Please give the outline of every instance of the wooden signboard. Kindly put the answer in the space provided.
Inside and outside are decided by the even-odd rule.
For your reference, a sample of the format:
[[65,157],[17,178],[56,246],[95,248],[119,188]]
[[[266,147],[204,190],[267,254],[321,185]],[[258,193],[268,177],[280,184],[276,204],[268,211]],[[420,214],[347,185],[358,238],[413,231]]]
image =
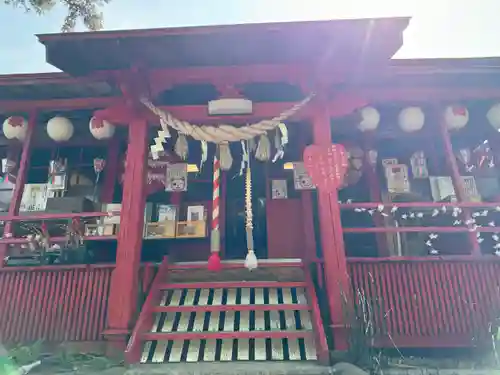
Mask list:
[[328,146],[312,145],[306,147],[304,151],[304,165],[314,184],[321,190],[330,192],[334,192],[343,185],[348,166],[348,160],[347,153],[343,145],[333,144]]

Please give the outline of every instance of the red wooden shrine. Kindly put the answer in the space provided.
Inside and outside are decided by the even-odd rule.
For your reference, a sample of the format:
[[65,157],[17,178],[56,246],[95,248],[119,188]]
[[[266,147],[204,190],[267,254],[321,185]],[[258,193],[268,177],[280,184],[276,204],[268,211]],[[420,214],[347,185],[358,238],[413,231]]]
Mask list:
[[[367,305],[373,329],[373,344],[382,347],[472,347],[488,341],[488,327],[500,314],[499,281],[500,225],[494,222],[500,210],[497,159],[500,155],[496,103],[500,101],[498,59],[390,60],[401,45],[408,18],[355,20],[38,35],[47,52],[47,61],[64,72],[56,73],[0,76],[0,111],[4,120],[21,115],[27,122],[22,141],[8,138],[4,123],[0,154],[16,166],[7,173],[3,230],[0,252],[5,261],[0,270],[0,337],[12,342],[43,340],[50,342],[106,343],[108,349],[124,351],[130,362],[195,361],[212,356],[210,351],[190,353],[201,342],[222,342],[211,360],[276,359],[269,350],[257,351],[257,341],[296,340],[306,348],[295,358],[291,350],[278,359],[310,359],[307,342],[312,339],[316,359],[327,363],[327,350],[346,350],[353,325],[345,315],[356,316],[356,309]],[[165,144],[166,154],[157,162],[148,153],[161,120],[140,102],[144,97],[179,119],[193,123],[242,125],[275,117],[312,93],[316,95],[286,122],[290,139],[283,159],[265,164],[252,160],[254,240],[260,268],[251,274],[244,270],[243,177],[238,177],[240,157],[239,141],[230,146],[235,159],[232,168],[221,176],[220,215],[222,277],[205,273],[210,250],[209,228],[212,196],[211,161],[216,147],[208,145],[208,159],[200,172],[200,145],[188,138],[189,156],[184,162],[173,151],[176,135]],[[92,255],[84,264],[15,265],[11,262],[28,250],[32,239],[22,230],[24,224],[48,228],[52,245],[66,241],[66,234],[55,229],[55,223],[70,220],[85,227],[84,241]],[[310,330],[280,329],[215,330],[195,328],[197,317],[184,328],[166,329],[165,316],[186,313],[201,314],[206,312],[240,316],[251,311],[272,325],[272,313],[305,312],[311,321]],[[92,208],[47,210],[38,212],[20,212],[27,187],[47,182],[50,160],[67,159],[70,177],[65,198],[92,197]],[[206,103],[222,98],[247,98],[253,103],[251,114],[209,115]],[[180,162],[199,171],[187,174],[187,192],[164,192],[165,167]],[[47,125],[56,115],[72,121],[69,139],[55,141]],[[176,208],[176,223],[171,227],[144,213],[162,203]],[[305,149],[305,168],[318,188],[299,189],[294,184]],[[112,124],[114,132],[99,140],[87,130],[91,116],[101,124]],[[186,232],[190,212],[202,216],[203,225]],[[119,230],[89,230],[119,217]],[[238,354],[224,356],[226,340],[239,341]],[[248,359],[241,345],[249,340],[255,343]],[[102,175],[94,169],[94,159],[105,159]],[[272,278],[283,273],[301,275],[285,280]],[[274,189],[283,180],[286,193]],[[103,204],[120,204],[120,208],[101,208]],[[147,237],[150,230],[161,234],[160,238]],[[317,154],[331,149],[335,156]],[[307,302],[299,303],[302,288]],[[214,304],[219,289],[222,303]],[[205,291],[212,296],[202,305]],[[248,304],[242,303],[249,289]]]

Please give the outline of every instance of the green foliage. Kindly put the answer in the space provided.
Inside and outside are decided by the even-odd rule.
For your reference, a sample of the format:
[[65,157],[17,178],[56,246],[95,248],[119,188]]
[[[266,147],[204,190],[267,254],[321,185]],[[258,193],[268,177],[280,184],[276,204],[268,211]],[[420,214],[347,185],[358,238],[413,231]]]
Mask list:
[[103,29],[103,22],[102,14],[99,10],[102,6],[110,2],[112,0],[3,0],[5,4],[24,9],[24,10],[29,12],[31,11],[41,15],[51,10],[55,5],[60,4],[64,6],[69,10],[63,24],[62,29],[63,32],[73,31],[78,20],[81,20],[88,29],[93,31]]
[[42,341],[37,341],[30,345],[20,345],[13,348],[9,350],[9,356],[17,365],[21,366],[30,364],[40,359],[42,347]]

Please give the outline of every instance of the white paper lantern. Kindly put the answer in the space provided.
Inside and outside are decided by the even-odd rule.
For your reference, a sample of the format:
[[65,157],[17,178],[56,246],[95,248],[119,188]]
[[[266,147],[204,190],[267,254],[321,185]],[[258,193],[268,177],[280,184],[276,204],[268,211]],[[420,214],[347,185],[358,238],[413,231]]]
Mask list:
[[418,131],[422,129],[424,125],[425,121],[425,115],[420,107],[407,107],[400,112],[398,118],[399,125],[402,130],[409,133]]
[[377,129],[379,125],[380,121],[380,114],[376,108],[372,107],[364,107],[360,112],[361,116],[361,120],[358,126],[359,129],[364,132],[367,131],[373,131]]
[[495,130],[500,131],[500,103],[497,103],[490,108],[487,113],[487,119],[491,125]]
[[20,116],[11,116],[6,119],[3,123],[3,130],[4,136],[8,139],[16,139],[23,140],[26,134],[28,125],[27,120]]
[[74,132],[74,127],[70,120],[64,117],[56,116],[48,121],[47,126],[47,133],[51,139],[57,142],[61,142],[68,141],[72,136]]
[[114,135],[115,131],[115,126],[108,121],[99,119],[95,117],[92,117],[89,124],[89,128],[91,133],[95,138],[99,140],[108,139]]
[[457,105],[451,105],[445,108],[444,119],[448,129],[453,130],[458,130],[464,127],[468,122],[469,118],[469,114],[467,108],[463,106]]

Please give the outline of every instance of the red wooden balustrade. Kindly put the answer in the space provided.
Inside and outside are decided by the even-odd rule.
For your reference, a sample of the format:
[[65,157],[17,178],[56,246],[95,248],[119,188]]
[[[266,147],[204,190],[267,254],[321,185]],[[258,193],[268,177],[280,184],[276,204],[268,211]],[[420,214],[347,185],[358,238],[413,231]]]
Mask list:
[[[0,269],[0,335],[2,342],[30,342],[41,340],[48,342],[77,341],[82,342],[103,341],[102,332],[104,331],[107,313],[110,281],[115,265],[62,265],[58,266],[10,267]],[[150,279],[150,272],[154,265],[147,264],[141,268],[141,279],[146,286]]]
[[[20,221],[38,221],[55,220],[80,218],[89,218],[94,217],[96,218],[112,216],[120,216],[120,211],[113,211],[111,212],[94,212],[72,213],[35,213],[27,215],[9,215],[0,217],[1,221],[8,223]],[[0,238],[0,244],[19,244],[28,242],[28,238],[17,238],[11,237],[10,229],[6,226],[4,231],[3,238]],[[117,238],[115,236],[85,236],[86,239],[93,240]],[[50,237],[51,242],[62,242],[66,241],[66,237]]]
[[159,303],[162,291],[160,287],[166,278],[168,269],[168,260],[165,256],[151,285],[151,291],[148,295],[143,305],[133,331],[128,342],[125,352],[125,357],[128,363],[139,363],[142,347],[141,334],[145,331],[152,325],[153,313],[154,309]]
[[488,342],[488,325],[500,316],[500,261],[488,257],[473,260],[464,257],[453,260],[446,256],[446,260],[432,260],[426,257],[420,261],[416,258],[412,261],[391,259],[362,259],[350,258],[348,262],[351,284],[357,301],[361,295],[366,299],[374,329],[375,345],[389,347],[397,346],[404,347],[469,347]]
[[0,270],[0,336],[4,342],[29,342],[39,340],[54,342],[69,341],[99,341],[105,324],[109,284],[114,265],[102,266],[80,266],[22,267],[4,268]]

